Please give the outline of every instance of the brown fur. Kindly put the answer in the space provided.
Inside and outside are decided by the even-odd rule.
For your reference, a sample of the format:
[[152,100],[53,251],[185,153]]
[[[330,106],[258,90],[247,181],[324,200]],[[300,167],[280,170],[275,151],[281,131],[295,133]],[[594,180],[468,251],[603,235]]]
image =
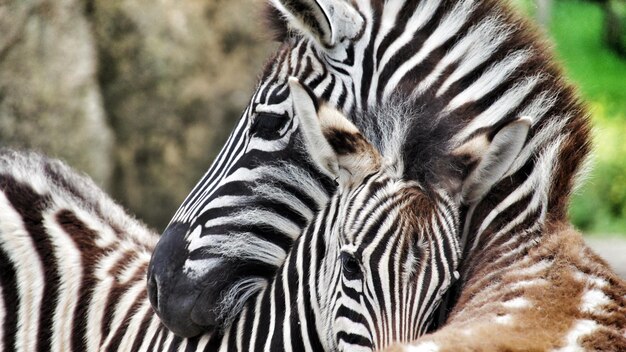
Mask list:
[[[418,340],[416,344],[432,341],[439,347],[439,351],[545,351],[566,346],[566,337],[579,319],[593,320],[599,327],[589,334],[581,336],[576,342],[586,350],[601,351],[626,351],[626,283],[610,270],[608,266],[587,247],[579,233],[564,224],[549,227],[546,233],[525,257],[519,257],[515,264],[501,269],[497,279],[489,287],[479,280],[468,283],[446,324],[439,330]],[[583,296],[588,289],[601,291],[610,301],[591,312],[582,311],[581,306]],[[503,302],[520,297],[528,301],[528,306],[515,308],[503,306]],[[524,269],[543,261],[547,261],[551,264],[535,273],[524,273]],[[535,279],[545,280],[542,284],[512,287],[515,283]],[[496,323],[495,318],[510,315],[510,323]],[[394,346],[387,351],[403,351],[403,346]],[[607,285],[598,285],[598,279],[603,280]],[[489,272],[482,271],[483,276]]]

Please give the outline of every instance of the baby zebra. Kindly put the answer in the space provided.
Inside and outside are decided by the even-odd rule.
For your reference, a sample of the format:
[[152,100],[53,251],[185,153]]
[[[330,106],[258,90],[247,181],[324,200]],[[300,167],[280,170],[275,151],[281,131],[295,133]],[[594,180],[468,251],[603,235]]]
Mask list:
[[488,267],[476,273],[463,288],[458,302],[445,325],[435,332],[424,336],[411,346],[397,346],[390,348],[388,352],[481,351],[626,351],[626,283],[611,270],[606,263],[588,248],[581,235],[565,223],[548,225],[538,242],[524,257],[505,267],[496,268]]
[[[0,351],[202,351],[261,350],[370,351],[384,348],[393,343],[413,341],[426,330],[430,317],[456,275],[459,258],[459,210],[463,201],[489,191],[489,183],[497,182],[517,155],[530,127],[527,119],[519,119],[485,132],[484,143],[473,143],[450,150],[444,133],[429,134],[441,127],[423,133],[440,138],[409,161],[422,164],[406,168],[399,152],[390,147],[381,152],[337,111],[318,101],[312,92],[292,78],[290,88],[307,155],[338,183],[338,190],[295,243],[273,280],[256,295],[248,298],[239,315],[232,317],[226,330],[189,339],[174,336],[161,323],[148,302],[145,278],[150,254],[158,237],[128,216],[97,187],[62,164],[36,155],[2,151],[0,162]],[[393,133],[403,133],[392,128],[376,137],[381,141]]]

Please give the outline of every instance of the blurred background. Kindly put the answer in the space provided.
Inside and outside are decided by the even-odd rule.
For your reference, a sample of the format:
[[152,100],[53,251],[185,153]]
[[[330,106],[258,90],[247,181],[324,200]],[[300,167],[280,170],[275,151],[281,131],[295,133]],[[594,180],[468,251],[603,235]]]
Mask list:
[[[247,103],[264,62],[275,47],[262,27],[260,0],[0,0],[0,145],[36,149],[65,160],[74,167],[87,173],[128,209],[160,233],[181,202],[208,167]],[[516,9],[533,20],[553,41],[556,56],[589,105],[595,128],[596,151],[593,171],[574,199],[570,211],[573,222],[594,240],[607,237],[626,239],[626,0],[585,1],[581,0],[510,0]],[[603,240],[609,251],[619,248]],[[617,256],[625,256],[623,246]]]
[[87,173],[111,195],[139,218],[161,232],[185,197],[209,166],[251,96],[261,68],[273,48],[271,40],[263,34],[260,12],[262,0],[0,0],[0,145],[35,149],[64,160],[74,167]]

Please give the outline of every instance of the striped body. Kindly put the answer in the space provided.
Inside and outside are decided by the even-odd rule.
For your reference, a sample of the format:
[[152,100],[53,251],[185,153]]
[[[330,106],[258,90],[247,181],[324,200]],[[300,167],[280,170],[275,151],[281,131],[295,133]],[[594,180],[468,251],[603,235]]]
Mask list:
[[[190,336],[220,327],[241,309],[246,298],[263,289],[284,262],[301,230],[336,189],[297,147],[300,139],[287,84],[288,77],[295,76],[331,105],[346,114],[379,149],[396,149],[407,158],[419,147],[421,137],[414,118],[401,121],[387,119],[386,115],[363,121],[362,116],[400,98],[410,101],[419,122],[446,121],[451,127],[450,140],[460,145],[485,131],[526,115],[532,118],[532,131],[506,177],[478,202],[462,212],[464,263],[460,271],[465,279],[483,262],[477,258],[492,258],[493,252],[481,251],[492,244],[526,250],[527,237],[542,229],[546,221],[559,221],[565,219],[567,200],[574,184],[575,175],[588,152],[589,132],[585,112],[553,63],[548,50],[524,21],[514,16],[503,4],[490,0],[357,0],[353,2],[330,0],[275,1],[270,20],[282,31],[288,23],[291,29],[277,52],[269,61],[248,107],[214,164],[182,204],[158,244],[150,266],[149,295],[154,307],[168,326],[181,335]],[[398,136],[378,144],[377,135],[392,124],[398,124]],[[509,241],[512,230],[528,233],[526,237]],[[287,179],[292,170],[309,170]]]
[[320,337],[315,337],[316,327],[307,310],[316,299],[309,299],[293,310],[285,307],[292,304],[288,296],[302,294],[304,280],[297,279],[304,274],[303,258],[313,258],[305,250],[312,240],[312,236],[303,236],[275,280],[245,307],[242,315],[234,320],[233,328],[226,332],[226,337],[206,335],[190,339],[177,337],[163,326],[151,307],[147,297],[145,278],[148,262],[158,236],[127,215],[90,181],[76,174],[64,165],[33,154],[22,155],[4,152],[0,160],[0,185],[2,189],[0,220],[0,264],[2,268],[0,311],[0,351],[177,351],[262,350],[268,342],[276,350],[303,350],[303,336],[313,334],[314,345],[319,351]]
[[[410,341],[419,335],[452,279],[459,251],[457,240],[458,213],[445,194],[424,195],[420,185],[390,175],[387,169],[368,175],[366,179],[341,189],[345,192],[335,195],[298,240],[274,279],[254,297],[248,299],[241,315],[234,317],[226,333],[187,340],[175,337],[160,322],[148,303],[144,278],[149,257],[157,236],[126,215],[89,181],[76,175],[63,165],[34,155],[21,155],[5,152],[1,160],[2,209],[0,221],[0,241],[2,253],[2,346],[4,351],[58,351],[208,350],[369,350],[387,345],[393,341]],[[346,256],[370,274],[365,275],[353,266],[347,274],[341,264]],[[452,259],[449,266],[437,265],[444,256]],[[415,219],[414,207],[419,207],[421,223]]]
[[[0,263],[2,270],[0,310],[0,351],[189,351],[274,350],[297,351],[311,350],[368,351],[386,346],[395,341],[411,341],[419,336],[453,278],[458,258],[458,209],[443,191],[423,192],[423,185],[402,178],[395,168],[365,168],[371,174],[361,175],[358,168],[339,178],[349,182],[329,201],[297,240],[273,279],[241,307],[243,313],[231,317],[227,330],[189,339],[177,337],[164,327],[150,306],[145,285],[149,257],[157,239],[156,235],[127,215],[90,181],[78,175],[62,164],[36,155],[4,151],[0,157],[0,187],[2,191],[0,218]],[[352,157],[343,153],[339,163],[345,169]],[[449,264],[441,265],[442,257],[451,258]],[[344,132],[334,130],[333,137]],[[342,142],[343,147],[354,149]]]
[[[0,155],[0,183],[2,198],[0,217],[1,290],[2,346],[4,351],[85,351],[205,350],[210,351],[268,350],[277,351],[376,351],[398,342],[410,342],[423,334],[448,288],[458,275],[461,206],[483,196],[516,159],[528,134],[531,122],[525,117],[486,132],[457,147],[438,139],[450,131],[448,124],[423,125],[424,149],[406,160],[400,151],[383,142],[402,134],[401,122],[379,131],[373,144],[343,114],[321,101],[293,77],[289,85],[305,150],[320,171],[335,180],[338,189],[297,239],[273,278],[253,296],[246,297],[238,315],[230,315],[225,329],[190,339],[176,337],[164,327],[149,305],[144,278],[156,236],[121,210],[90,181],[75,174],[63,164],[36,155],[3,151]],[[399,122],[411,119],[411,110],[390,108],[388,117]],[[362,116],[366,121],[380,114]],[[417,159],[424,167],[414,168]]]
[[526,255],[520,256],[509,263],[495,263],[484,265],[465,286],[458,302],[445,325],[439,330],[420,339],[412,345],[392,347],[388,351],[424,352],[445,351],[620,351],[626,350],[626,283],[610,270],[607,264],[586,246],[580,234],[564,224],[557,224],[549,227],[533,245]]

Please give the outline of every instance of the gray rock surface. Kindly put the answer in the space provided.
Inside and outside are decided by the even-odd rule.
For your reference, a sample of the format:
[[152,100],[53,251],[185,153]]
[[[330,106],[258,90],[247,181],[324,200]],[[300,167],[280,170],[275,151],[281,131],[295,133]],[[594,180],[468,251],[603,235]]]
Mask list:
[[87,173],[132,212],[159,230],[165,226],[178,206],[209,166],[246,104],[271,46],[262,29],[259,13],[262,2],[253,0],[119,0],[0,0],[0,145],[35,149],[67,161],[72,166]]
[[90,25],[83,16],[82,5],[79,0],[8,0],[0,2],[0,146],[37,149],[47,154],[64,159],[73,166],[88,173],[101,185],[107,186],[110,180],[112,165],[110,155],[113,135],[107,125],[97,78],[97,57]]
[[206,170],[221,147],[248,100],[263,62],[267,56],[269,41],[259,35],[261,26],[258,20],[261,2],[251,0],[175,1],[130,0],[122,1],[94,0],[89,10],[98,47],[100,67],[100,80],[109,121],[116,134],[112,194],[148,223],[162,230],[184,198]]

